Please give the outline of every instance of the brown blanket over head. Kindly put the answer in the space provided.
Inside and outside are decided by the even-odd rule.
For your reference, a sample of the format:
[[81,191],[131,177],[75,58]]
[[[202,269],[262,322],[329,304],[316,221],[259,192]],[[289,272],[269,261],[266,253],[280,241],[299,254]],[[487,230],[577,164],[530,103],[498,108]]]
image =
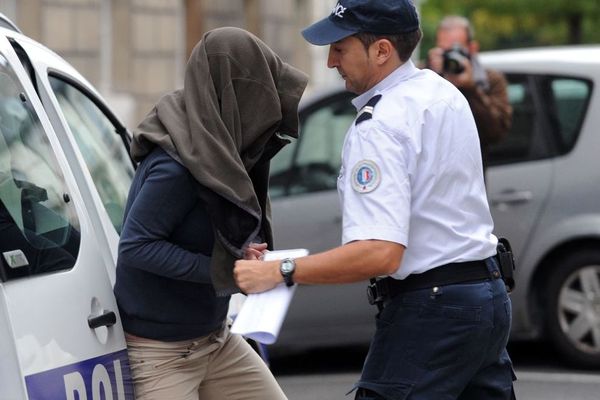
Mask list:
[[131,148],[132,157],[139,161],[158,145],[188,169],[199,183],[199,196],[206,202],[216,234],[211,263],[211,275],[217,295],[227,295],[238,291],[233,278],[234,261],[242,257],[244,247],[251,241],[265,241],[272,247],[268,193],[269,160],[288,142],[280,134],[298,137],[298,104],[307,82],[307,76],[281,60],[270,48],[252,34],[237,28],[221,28],[207,32],[191,54],[185,73],[184,88],[165,95],[136,129]]

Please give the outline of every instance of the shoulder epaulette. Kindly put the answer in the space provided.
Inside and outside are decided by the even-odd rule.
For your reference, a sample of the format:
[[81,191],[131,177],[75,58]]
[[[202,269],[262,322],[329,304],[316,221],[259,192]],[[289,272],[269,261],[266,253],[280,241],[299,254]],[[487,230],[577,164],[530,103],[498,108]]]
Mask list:
[[356,117],[355,125],[357,125],[363,121],[371,119],[375,105],[378,103],[382,96],[383,95],[379,94],[374,96],[373,96],[360,111],[357,118]]

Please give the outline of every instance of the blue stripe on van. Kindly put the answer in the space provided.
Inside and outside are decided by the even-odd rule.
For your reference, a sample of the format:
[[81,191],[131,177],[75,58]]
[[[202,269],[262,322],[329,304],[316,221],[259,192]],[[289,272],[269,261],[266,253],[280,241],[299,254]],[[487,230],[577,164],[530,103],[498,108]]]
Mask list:
[[134,392],[128,358],[126,349],[115,353],[105,355],[62,367],[26,376],[25,381],[29,400],[54,400],[58,399],[75,400],[105,400],[109,399],[118,400],[135,400]]

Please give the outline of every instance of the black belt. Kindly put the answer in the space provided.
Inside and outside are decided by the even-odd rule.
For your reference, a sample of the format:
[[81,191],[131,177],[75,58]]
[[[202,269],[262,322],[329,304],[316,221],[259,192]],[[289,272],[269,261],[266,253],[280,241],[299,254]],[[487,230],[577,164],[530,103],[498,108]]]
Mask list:
[[372,280],[367,291],[369,303],[381,305],[385,301],[390,299],[403,292],[454,284],[471,282],[492,279],[497,279],[501,277],[499,270],[489,271],[487,266],[485,260],[452,263],[437,267],[420,274],[412,274],[401,280],[399,280],[389,277],[377,280]]

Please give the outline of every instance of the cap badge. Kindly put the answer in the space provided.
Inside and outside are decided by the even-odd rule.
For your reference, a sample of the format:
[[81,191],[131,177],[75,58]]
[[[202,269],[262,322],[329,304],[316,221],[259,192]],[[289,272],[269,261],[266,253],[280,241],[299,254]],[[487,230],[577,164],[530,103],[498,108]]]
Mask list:
[[371,192],[377,188],[381,181],[381,176],[379,168],[376,163],[370,160],[362,160],[357,163],[353,169],[352,174],[352,186],[355,191],[359,193],[367,193]]
[[331,13],[340,18],[343,18],[343,15],[347,8],[348,7],[344,7],[338,2],[332,11],[333,12]]

